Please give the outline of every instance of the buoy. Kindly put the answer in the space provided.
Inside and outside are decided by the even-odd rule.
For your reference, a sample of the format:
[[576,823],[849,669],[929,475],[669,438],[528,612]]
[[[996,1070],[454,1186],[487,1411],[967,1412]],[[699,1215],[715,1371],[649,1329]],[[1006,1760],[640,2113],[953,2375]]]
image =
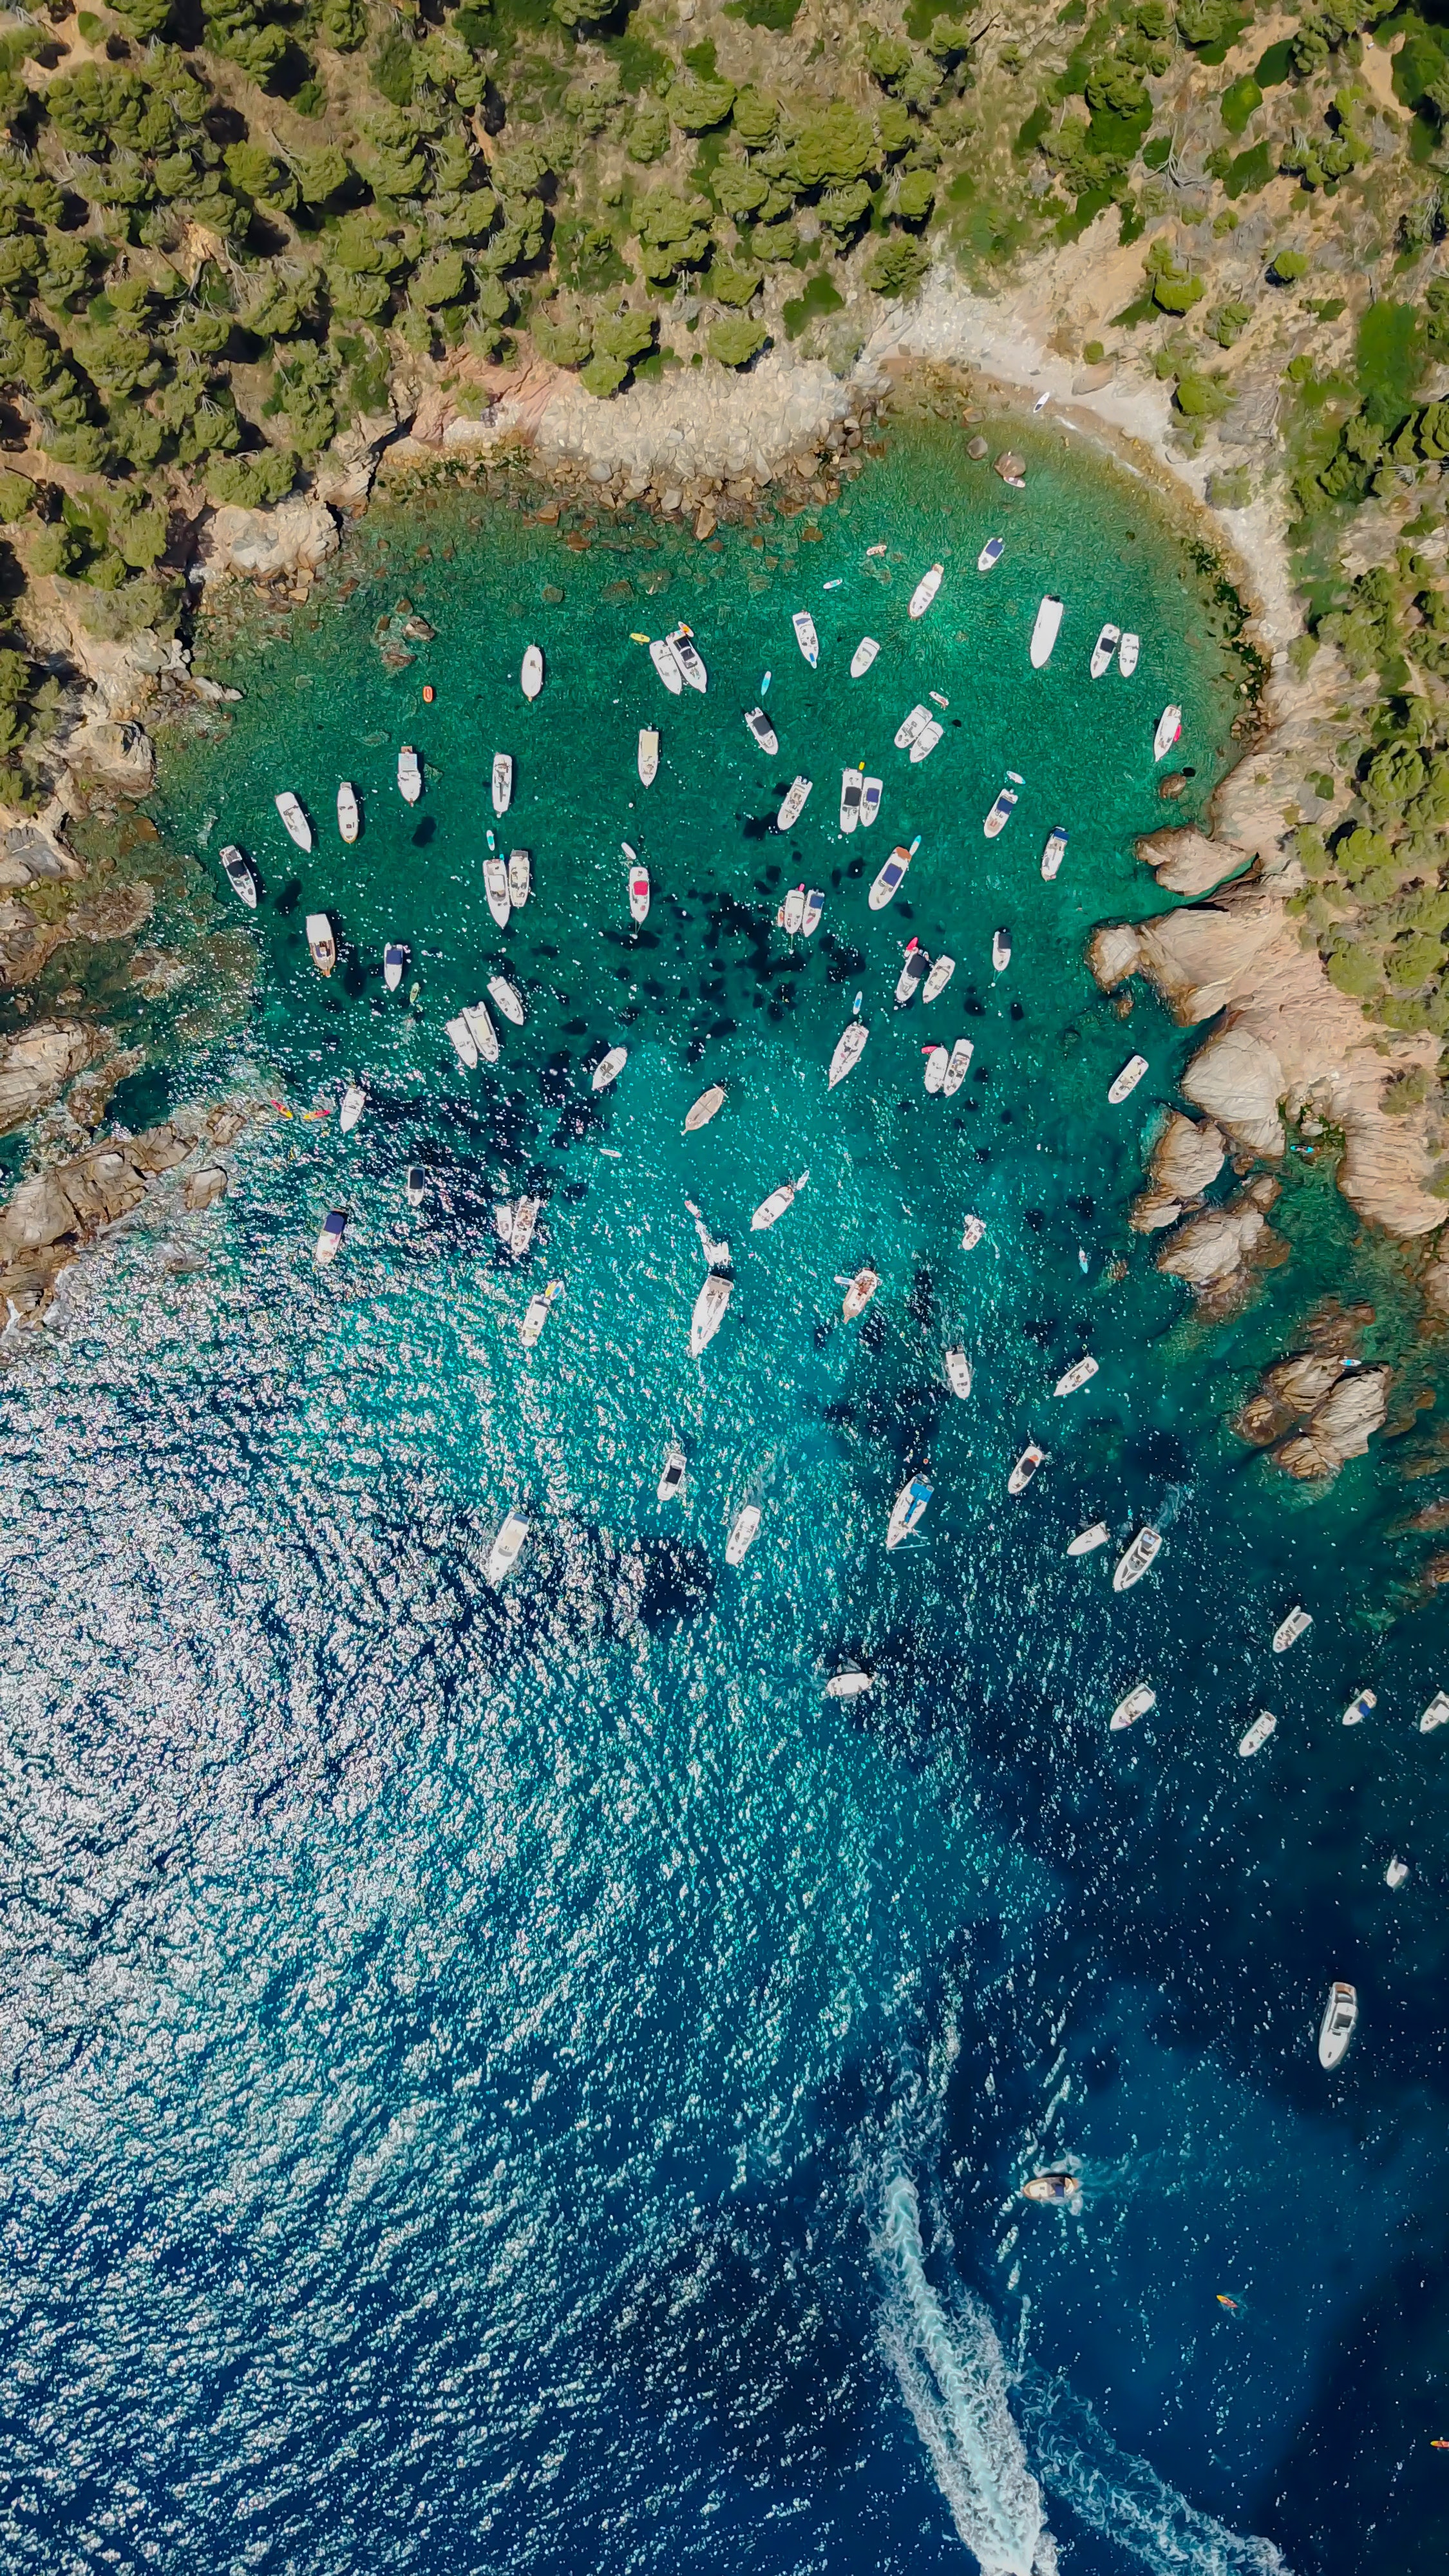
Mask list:
[[433,684],[425,684],[422,691],[423,700],[425,704],[433,703],[435,694]]

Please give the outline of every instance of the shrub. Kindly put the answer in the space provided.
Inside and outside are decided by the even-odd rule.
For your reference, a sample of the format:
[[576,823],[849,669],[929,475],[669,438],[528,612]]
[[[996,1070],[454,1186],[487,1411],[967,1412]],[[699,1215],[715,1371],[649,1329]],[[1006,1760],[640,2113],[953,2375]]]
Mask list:
[[0,470],[0,522],[12,523],[21,519],[35,498],[36,486],[29,477],[9,470]]
[[1266,271],[1269,282],[1280,286],[1294,282],[1304,276],[1308,271],[1310,263],[1306,255],[1290,248],[1284,248],[1273,255]]
[[629,308],[619,313],[599,317],[594,324],[593,343],[595,354],[628,365],[647,351],[653,343],[657,316],[649,309]]
[[707,347],[710,355],[729,368],[740,368],[755,356],[764,345],[767,335],[764,325],[744,315],[729,315],[712,324],[707,335]]
[[905,172],[899,182],[896,193],[896,211],[902,222],[923,223],[929,218],[935,203],[936,191],[934,178],[929,171],[918,170]]
[[593,345],[592,327],[586,317],[574,314],[552,314],[544,309],[531,316],[529,327],[535,344],[544,358],[558,365],[574,368],[580,367],[589,356]]
[[216,505],[230,504],[254,509],[273,505],[290,492],[296,477],[296,458],[290,451],[268,448],[212,461],[205,480],[209,499]]
[[1434,1085],[1429,1070],[1422,1066],[1414,1066],[1397,1073],[1385,1086],[1381,1094],[1381,1107],[1390,1115],[1403,1116],[1426,1102]]
[[930,256],[922,243],[908,236],[889,236],[877,245],[865,267],[864,282],[874,291],[890,299],[909,299],[918,292],[931,266]]
[[592,396],[603,399],[615,393],[624,382],[628,373],[627,365],[618,359],[599,354],[594,356],[579,370],[579,381]]
[[803,187],[839,186],[878,166],[879,150],[875,131],[868,117],[844,100],[837,100],[823,116],[804,125],[790,148],[791,169]]
[[709,292],[716,300],[731,306],[742,307],[748,304],[762,282],[762,270],[753,266],[734,266],[716,258],[705,281]]
[[654,102],[646,102],[636,113],[625,138],[626,149],[631,159],[642,165],[648,165],[660,159],[668,149],[670,140],[670,124],[663,108]]
[[734,85],[727,80],[687,78],[673,83],[665,98],[664,105],[670,119],[687,133],[698,134],[720,125],[729,117],[735,96]]

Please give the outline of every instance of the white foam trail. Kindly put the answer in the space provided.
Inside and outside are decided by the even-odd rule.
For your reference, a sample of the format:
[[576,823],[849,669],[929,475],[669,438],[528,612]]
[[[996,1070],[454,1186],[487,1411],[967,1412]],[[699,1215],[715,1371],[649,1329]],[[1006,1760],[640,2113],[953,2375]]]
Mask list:
[[1274,2544],[1261,2537],[1236,2535],[1209,2515],[1193,2507],[1162,2480],[1147,2462],[1121,2450],[1103,2429],[1089,2407],[1060,2382],[1034,2378],[1023,2393],[1023,2409],[1032,2434],[1034,2454],[1045,2480],[1083,2523],[1107,2537],[1155,2576],[1291,2576],[1286,2562]]
[[978,2560],[984,2576],[1056,2576],[1056,2549],[1045,2524],[1042,2499],[1007,2401],[1007,2367],[990,2317],[979,2301],[963,2294],[956,2317],[949,2320],[925,2272],[917,2192],[908,2177],[898,2173],[885,2187],[877,2255],[891,2285],[883,2341],[960,2536]]

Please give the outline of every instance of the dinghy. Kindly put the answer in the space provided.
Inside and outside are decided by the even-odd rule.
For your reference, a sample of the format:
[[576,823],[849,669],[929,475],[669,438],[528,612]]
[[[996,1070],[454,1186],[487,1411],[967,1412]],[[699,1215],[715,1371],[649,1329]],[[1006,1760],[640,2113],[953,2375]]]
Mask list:
[[659,638],[649,642],[650,657],[658,675],[671,694],[681,695],[684,683],[682,671],[671,644],[667,638]]
[[1041,861],[1041,876],[1049,883],[1055,879],[1060,869],[1068,844],[1068,835],[1065,827],[1055,826],[1051,832],[1043,849]]
[[527,848],[510,850],[507,866],[507,887],[510,910],[522,909],[529,900],[531,892],[531,854]]
[[946,1382],[955,1396],[961,1399],[969,1397],[972,1385],[972,1368],[966,1352],[960,1346],[952,1346],[945,1351],[943,1361]]
[[1039,669],[1044,667],[1050,659],[1060,628],[1064,611],[1064,602],[1049,593],[1041,600],[1034,624],[1030,647],[1030,659],[1032,667]]
[[867,828],[873,824],[879,811],[883,790],[883,783],[880,778],[867,775],[863,780],[860,822],[862,828]]
[[1335,1981],[1330,1988],[1320,2025],[1318,2040],[1319,2063],[1330,2072],[1342,2061],[1352,2040],[1358,2017],[1358,2001],[1355,1987],[1346,1981]]
[[1151,1567],[1164,1544],[1161,1532],[1145,1524],[1138,1532],[1115,1566],[1113,1577],[1113,1589],[1119,1593],[1133,1587]]
[[839,821],[841,832],[846,835],[853,834],[859,822],[863,795],[863,771],[858,767],[843,770],[842,777]]
[[854,679],[861,677],[869,670],[878,655],[880,648],[876,639],[866,634],[856,648],[850,664],[850,676]]
[[778,736],[766,717],[763,707],[757,706],[745,712],[744,719],[747,729],[760,749],[772,758],[778,751]]
[[914,936],[905,949],[902,966],[895,989],[894,999],[897,1007],[904,1007],[913,1000],[921,984],[928,976],[931,966],[931,958]]
[[340,837],[347,844],[354,844],[358,839],[360,827],[360,810],[355,790],[350,782],[344,781],[338,787],[336,801],[337,820]]
[[1107,1095],[1108,1103],[1119,1106],[1135,1089],[1148,1070],[1148,1060],[1140,1054],[1134,1054],[1126,1062],[1109,1088]]
[[707,688],[707,671],[693,640],[693,630],[682,621],[670,634],[668,640],[686,685],[703,694]]
[[690,1353],[697,1358],[717,1333],[733,1293],[733,1279],[713,1271],[705,1281],[695,1302],[690,1327]]
[[656,728],[640,727],[638,735],[637,764],[640,781],[646,787],[652,784],[657,774],[659,761],[660,735]]
[[807,890],[801,924],[801,935],[807,938],[812,937],[819,926],[822,917],[825,898],[823,890],[813,889]]
[[1120,675],[1125,678],[1132,676],[1137,666],[1140,652],[1140,637],[1133,631],[1123,631],[1118,654],[1118,666]]
[[908,616],[913,620],[919,619],[931,605],[938,592],[943,576],[943,564],[936,563],[931,566],[918,583],[908,604]]
[[1035,1443],[1029,1443],[1019,1456],[1009,1475],[1007,1489],[1010,1495],[1019,1495],[1026,1488],[1044,1461],[1046,1453]]
[[944,954],[934,962],[926,979],[921,998],[925,1005],[935,1000],[945,988],[955,971],[956,960]]
[[923,762],[942,740],[944,727],[933,717],[915,739],[910,748],[909,757],[912,766]]
[[497,1034],[485,1004],[481,1001],[471,1006],[464,1006],[462,1015],[472,1034],[482,1061],[490,1064],[499,1061],[500,1049]]
[[513,762],[511,756],[498,751],[493,757],[491,782],[493,811],[500,817],[507,811],[511,802],[513,783]]
[[648,869],[635,858],[630,867],[628,882],[628,897],[631,922],[640,927],[647,918],[650,907],[651,891]]
[[952,1048],[942,1089],[945,1096],[953,1096],[963,1083],[974,1053],[974,1042],[963,1035],[957,1039]]
[[977,558],[977,570],[984,573],[993,569],[1000,560],[1004,549],[1004,538],[994,535],[985,542]]
[[484,859],[483,876],[489,910],[499,929],[508,929],[511,910],[511,901],[507,866],[501,858],[494,854]]
[[246,907],[255,911],[258,901],[258,888],[255,873],[237,845],[226,845],[220,850],[219,858],[231,888]]
[[529,1250],[543,1202],[539,1197],[522,1196],[515,1203],[508,1247],[513,1258],[520,1259]]
[[1100,1365],[1096,1358],[1089,1355],[1082,1358],[1062,1374],[1054,1386],[1053,1395],[1060,1398],[1070,1396],[1087,1383],[1098,1371]]
[[793,614],[792,625],[801,654],[812,669],[818,666],[819,646],[817,631],[812,618],[808,612],[798,611]]
[[885,1543],[888,1552],[892,1551],[917,1529],[932,1498],[933,1488],[925,1478],[915,1477],[901,1488],[896,1498],[889,1518]]
[[310,825],[296,795],[290,791],[283,791],[274,798],[276,809],[292,841],[305,852],[310,852],[314,843]]
[[808,1168],[794,1181],[780,1185],[755,1210],[751,1220],[752,1231],[766,1230],[772,1227],[791,1205],[799,1191],[805,1186],[809,1176]]
[[862,1020],[852,1020],[837,1043],[830,1062],[827,1088],[833,1088],[846,1077],[858,1061],[864,1049],[868,1035],[868,1026]]
[[513,1568],[529,1533],[529,1524],[519,1515],[511,1512],[505,1519],[494,1540],[485,1569],[485,1580],[496,1588]]
[[479,1059],[476,1042],[465,1017],[461,1013],[445,1022],[446,1031],[464,1068],[470,1070],[476,1068]]
[[928,708],[918,703],[910,711],[897,730],[893,740],[897,749],[908,749],[932,720]]
[[402,943],[390,942],[385,946],[383,958],[383,972],[385,989],[392,993],[400,988],[407,961],[408,951]]
[[487,987],[488,994],[504,1018],[520,1028],[525,1022],[525,1009],[522,999],[515,986],[506,978],[500,974],[490,978]]
[[950,1062],[949,1052],[944,1045],[938,1044],[925,1050],[924,1087],[928,1095],[933,1096],[942,1092]]
[[426,1171],[421,1165],[409,1165],[407,1169],[405,1181],[405,1195],[408,1206],[416,1209],[423,1204],[426,1196]]
[[778,832],[785,833],[792,829],[811,793],[813,782],[807,777],[798,774],[794,779],[782,802],[777,815],[776,828]]
[[1082,1557],[1095,1551],[1108,1542],[1110,1535],[1108,1525],[1099,1521],[1082,1530],[1067,1546],[1066,1553],[1069,1558]]
[[783,902],[777,911],[776,924],[792,936],[798,934],[802,928],[806,888],[803,882],[787,892]]
[[525,1348],[531,1348],[536,1345],[553,1302],[563,1293],[563,1282],[550,1280],[546,1289],[531,1298],[520,1326],[520,1338]]
[[1377,1694],[1371,1690],[1367,1689],[1358,1694],[1344,1710],[1341,1723],[1345,1726],[1356,1726],[1362,1723],[1377,1705]]
[[621,1044],[609,1050],[596,1068],[592,1077],[591,1088],[596,1093],[608,1088],[616,1081],[627,1059],[628,1049]]
[[1158,721],[1154,736],[1153,751],[1154,763],[1159,762],[1180,738],[1182,730],[1181,707],[1170,703],[1163,711]]
[[1156,1693],[1149,1685],[1139,1684],[1118,1703],[1109,1720],[1109,1731],[1121,1731],[1131,1726],[1156,1705]]
[[1009,931],[1004,927],[1000,927],[993,933],[992,962],[994,971],[998,974],[1005,972],[1011,962],[1012,946]]
[[1312,1624],[1312,1614],[1307,1613],[1300,1605],[1295,1605],[1276,1629],[1272,1638],[1272,1649],[1277,1655],[1287,1651],[1306,1631]]
[[1114,623],[1106,622],[1101,628],[1092,652],[1090,662],[1090,675],[1093,680],[1099,679],[1108,669],[1121,640],[1121,631]]
[[366,1105],[365,1089],[355,1084],[350,1084],[345,1088],[342,1098],[339,1117],[339,1133],[347,1134],[353,1131],[359,1123]]
[[1409,1864],[1396,1854],[1390,1859],[1385,1872],[1385,1883],[1391,1889],[1396,1889],[1403,1884],[1409,1873]]
[[544,684],[544,662],[541,648],[531,643],[525,650],[522,660],[520,682],[523,695],[530,703],[537,698]]
[[879,1274],[869,1267],[863,1267],[847,1283],[846,1294],[842,1302],[842,1316],[847,1322],[855,1320],[864,1310],[880,1286]]
[[405,743],[400,748],[397,767],[397,781],[400,794],[409,805],[415,805],[422,793],[422,775],[415,748]]
[[306,935],[313,962],[324,977],[330,977],[336,963],[336,946],[330,918],[325,913],[311,913],[306,918]]
[[723,1104],[726,1094],[724,1086],[716,1084],[704,1091],[695,1101],[686,1116],[682,1133],[695,1132],[710,1122]]
[[983,834],[989,840],[999,837],[1018,801],[1018,789],[1010,784],[1003,786],[983,823]]
[[1246,1730],[1237,1744],[1238,1755],[1243,1758],[1250,1758],[1258,1752],[1276,1730],[1277,1718],[1272,1712],[1262,1711]]
[[1449,1697],[1441,1692],[1435,1694],[1421,1714],[1419,1721],[1419,1731],[1425,1733],[1435,1730],[1449,1720]]
[[741,1509],[732,1526],[726,1546],[726,1564],[737,1567],[742,1563],[758,1532],[762,1517],[761,1508],[751,1502]]
[[890,902],[903,881],[919,843],[919,835],[909,848],[898,844],[892,851],[873,882],[868,897],[868,908],[874,911],[882,909]]
[[985,1220],[977,1214],[969,1214],[964,1221],[961,1247],[963,1251],[973,1250],[983,1238],[986,1230]]
[[867,1693],[873,1688],[873,1675],[857,1667],[849,1667],[830,1677],[824,1685],[824,1695],[837,1700],[851,1700]]
[[671,1443],[667,1449],[663,1468],[657,1488],[657,1499],[661,1504],[681,1497],[685,1480],[686,1462],[684,1453],[677,1443]]
[[314,1247],[314,1263],[320,1267],[329,1266],[335,1259],[346,1229],[348,1218],[346,1210],[333,1210],[325,1217]]

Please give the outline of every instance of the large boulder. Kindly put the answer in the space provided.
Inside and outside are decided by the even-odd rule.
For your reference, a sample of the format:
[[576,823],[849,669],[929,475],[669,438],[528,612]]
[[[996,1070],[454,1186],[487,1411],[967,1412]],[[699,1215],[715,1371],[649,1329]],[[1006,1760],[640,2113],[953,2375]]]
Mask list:
[[1366,1453],[1371,1435],[1381,1428],[1387,1413],[1390,1369],[1380,1366],[1343,1375],[1315,1409],[1303,1430],[1273,1452],[1276,1463],[1296,1479],[1309,1480],[1334,1475],[1346,1459]]
[[1227,1148],[1220,1130],[1210,1122],[1200,1125],[1180,1112],[1171,1112],[1152,1152],[1149,1188],[1136,1199],[1130,1212],[1130,1223],[1137,1232],[1150,1232],[1177,1222],[1188,1206],[1197,1202],[1221,1170]]
[[198,538],[198,569],[204,579],[243,577],[262,583],[313,572],[338,548],[338,530],[330,509],[316,496],[294,496],[271,508],[250,509],[231,504],[212,510],[202,521]]
[[1162,889],[1186,897],[1197,897],[1210,892],[1251,863],[1244,850],[1217,842],[1191,827],[1158,831],[1137,839],[1136,856],[1152,868]]
[[93,1032],[74,1022],[41,1022],[10,1037],[0,1036],[0,1134],[8,1133],[26,1122],[58,1097],[67,1082],[93,1059],[98,1043]]
[[1279,1184],[1268,1175],[1260,1175],[1224,1206],[1205,1209],[1187,1218],[1157,1256],[1157,1269],[1182,1279],[1199,1296],[1217,1302],[1237,1291],[1250,1256],[1268,1251],[1266,1213],[1277,1197]]
[[111,793],[139,801],[150,793],[154,778],[154,755],[150,739],[141,724],[93,717],[68,734],[63,744],[64,757],[73,773]]

